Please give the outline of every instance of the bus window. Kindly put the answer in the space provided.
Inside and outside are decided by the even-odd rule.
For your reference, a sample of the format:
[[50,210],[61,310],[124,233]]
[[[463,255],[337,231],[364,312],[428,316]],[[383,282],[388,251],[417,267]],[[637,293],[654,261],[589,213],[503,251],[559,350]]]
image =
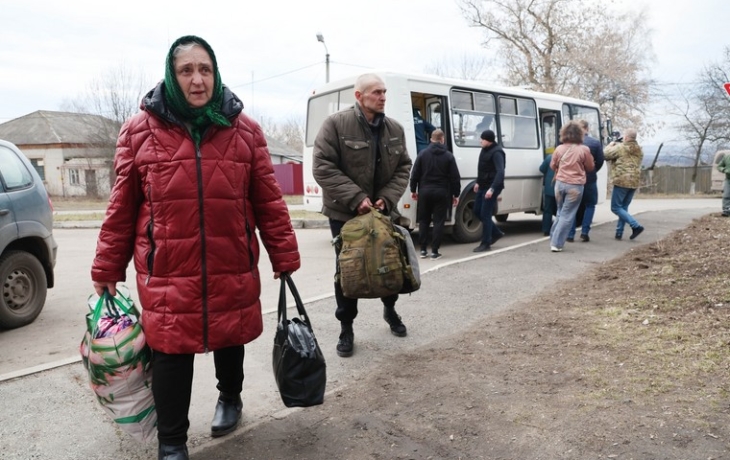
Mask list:
[[481,132],[487,129],[492,129],[496,131],[496,127],[494,123],[495,115],[495,105],[494,96],[488,93],[483,93],[471,91],[457,90],[451,90],[452,116],[452,122],[453,138],[457,145],[468,147],[481,147],[480,138]]
[[441,117],[441,102],[432,102],[428,104],[427,109],[428,119],[430,120],[431,124],[439,128],[443,128]]
[[501,139],[503,147],[516,148],[538,148],[537,113],[535,102],[530,99],[499,96]]
[[308,148],[312,146],[322,124],[329,115],[348,108],[354,106],[355,102],[354,90],[352,86],[345,89],[311,98],[309,102],[307,128],[305,141]]
[[566,104],[563,108],[563,112],[569,114],[569,120],[578,120],[582,119],[588,122],[589,126],[589,134],[596,139],[602,140],[600,119],[598,110],[594,108],[575,105],[573,104]]
[[541,117],[542,119],[542,128],[544,152],[545,155],[552,154],[558,144],[558,134],[556,113],[543,113]]

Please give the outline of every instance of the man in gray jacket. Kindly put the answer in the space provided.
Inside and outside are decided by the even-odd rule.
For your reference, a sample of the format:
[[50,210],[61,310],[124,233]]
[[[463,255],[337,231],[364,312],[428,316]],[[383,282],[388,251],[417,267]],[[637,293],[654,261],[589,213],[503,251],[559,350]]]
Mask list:
[[[396,121],[385,116],[384,112],[386,88],[381,78],[374,74],[363,74],[355,81],[355,105],[330,116],[325,120],[314,142],[313,161],[313,176],[322,189],[323,197],[323,214],[328,217],[333,237],[337,236],[346,221],[359,214],[364,214],[374,207],[396,219],[398,215],[396,208],[408,185],[412,162],[406,149],[403,127]],[[343,358],[353,355],[354,342],[353,322],[358,312],[358,300],[344,297],[339,280],[335,279],[336,317],[341,323],[341,332],[337,346],[337,354]],[[384,305],[384,318],[394,335],[402,337],[407,335],[406,328],[394,308],[399,294],[381,298]]]

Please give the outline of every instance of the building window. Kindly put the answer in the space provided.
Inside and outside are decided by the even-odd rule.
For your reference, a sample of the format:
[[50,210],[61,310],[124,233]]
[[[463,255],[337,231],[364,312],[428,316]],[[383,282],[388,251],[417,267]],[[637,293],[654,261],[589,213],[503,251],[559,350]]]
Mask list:
[[79,170],[77,169],[69,169],[69,181],[70,185],[72,185],[76,186],[80,185],[79,174]]
[[45,180],[45,168],[44,166],[45,164],[43,159],[30,159],[32,165],[39,175],[44,182]]

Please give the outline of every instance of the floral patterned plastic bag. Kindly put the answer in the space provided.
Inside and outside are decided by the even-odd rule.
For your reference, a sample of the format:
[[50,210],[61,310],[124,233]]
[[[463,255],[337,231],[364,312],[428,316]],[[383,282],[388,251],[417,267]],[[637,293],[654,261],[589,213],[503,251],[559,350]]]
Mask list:
[[155,439],[157,419],[151,387],[152,372],[151,365],[151,350],[146,344],[143,330],[139,322],[139,313],[129,295],[129,291],[124,286],[120,286],[115,297],[105,291],[103,296],[91,295],[88,300],[90,311],[86,316],[87,330],[79,347],[84,366],[88,372],[91,387],[102,407],[122,429],[142,443]]

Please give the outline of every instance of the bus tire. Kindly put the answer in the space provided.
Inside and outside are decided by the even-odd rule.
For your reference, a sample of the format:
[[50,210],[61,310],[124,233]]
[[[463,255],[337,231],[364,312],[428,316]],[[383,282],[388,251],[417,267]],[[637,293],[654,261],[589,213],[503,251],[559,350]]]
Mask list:
[[473,243],[481,240],[482,226],[481,222],[474,212],[475,193],[471,190],[464,198],[460,200],[456,210],[455,219],[452,235],[453,239],[459,243]]

